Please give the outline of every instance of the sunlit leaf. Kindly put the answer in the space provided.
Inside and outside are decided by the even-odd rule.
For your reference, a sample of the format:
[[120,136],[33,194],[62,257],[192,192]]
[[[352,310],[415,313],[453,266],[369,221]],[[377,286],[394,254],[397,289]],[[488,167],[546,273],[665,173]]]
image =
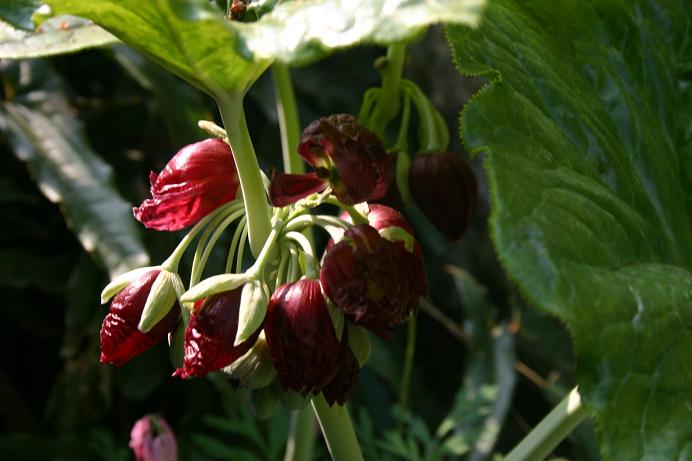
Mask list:
[[573,2],[497,0],[493,2],[479,31],[451,27],[448,37],[462,73],[488,75],[494,82],[474,98],[462,115],[462,136],[470,151],[487,153],[486,163],[492,194],[492,231],[501,261],[531,301],[565,320],[573,335],[578,362],[577,376],[581,392],[600,425],[601,450],[605,460],[653,460],[686,459],[692,457],[692,421],[689,404],[692,400],[692,273],[692,205],[691,95],[690,78],[692,3],[686,0],[634,0],[618,2],[587,1]]
[[44,63],[26,61],[19,63],[5,62],[0,69],[6,78],[17,72],[25,77],[22,81],[5,79],[6,90],[12,89],[13,97],[0,108],[0,128],[7,136],[17,156],[29,164],[39,186],[46,197],[53,202],[60,204],[68,222],[73,228],[84,248],[96,256],[113,275],[148,263],[148,256],[140,241],[130,205],[121,198],[113,186],[111,168],[92,151],[82,134],[79,124],[72,114],[59,90],[61,83]]

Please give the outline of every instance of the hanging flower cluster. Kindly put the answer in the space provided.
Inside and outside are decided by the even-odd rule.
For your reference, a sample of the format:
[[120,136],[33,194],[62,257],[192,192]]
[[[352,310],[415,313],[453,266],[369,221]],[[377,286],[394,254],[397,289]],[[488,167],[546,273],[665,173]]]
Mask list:
[[[151,197],[134,210],[134,216],[147,227],[162,230],[177,230],[194,226],[164,264],[136,270],[114,279],[103,291],[102,302],[114,297],[102,328],[102,362],[120,366],[167,336],[172,348],[180,348],[180,360],[173,375],[183,378],[201,377],[211,372],[224,372],[232,384],[253,389],[275,389],[277,393],[295,392],[305,397],[322,393],[329,404],[344,404],[354,389],[359,371],[370,355],[367,329],[384,338],[390,338],[395,327],[413,315],[427,288],[422,252],[401,212],[383,205],[367,202],[384,197],[394,180],[394,164],[379,139],[353,116],[341,114],[319,119],[305,128],[297,151],[315,171],[299,175],[275,173],[268,187],[268,200],[273,206],[272,230],[254,264],[244,270],[242,265],[247,229],[237,172],[230,147],[223,139],[208,139],[182,148],[159,175],[151,174]],[[225,273],[203,278],[207,258],[227,228],[234,224]],[[302,232],[310,226],[322,227],[333,237],[321,259],[316,256],[311,242]],[[197,239],[197,246],[187,289],[178,274],[178,264],[187,247]],[[314,213],[316,206],[329,203],[347,210],[339,217]]]

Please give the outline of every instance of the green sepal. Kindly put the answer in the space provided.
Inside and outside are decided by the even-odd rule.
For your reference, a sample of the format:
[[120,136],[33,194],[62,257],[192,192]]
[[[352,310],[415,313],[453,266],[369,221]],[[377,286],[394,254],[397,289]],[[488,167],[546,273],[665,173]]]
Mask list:
[[328,312],[334,328],[335,332],[337,338],[341,338],[345,324],[345,320],[343,312],[338,308],[325,296],[324,297]]
[[144,307],[138,326],[138,330],[143,333],[147,333],[166,316],[178,298],[175,287],[178,284],[176,278],[180,279],[178,274],[166,271],[161,271],[153,284]]
[[369,336],[365,329],[350,322],[347,322],[349,347],[356,358],[360,367],[363,367],[368,361],[371,355],[372,347]]
[[412,252],[414,247],[414,237],[406,230],[400,227],[396,226],[390,226],[379,230],[380,236],[389,241],[394,242],[400,241],[404,243],[405,248],[410,252]]
[[272,416],[278,407],[279,402],[278,391],[278,386],[274,383],[262,388],[252,390],[250,394],[251,400],[251,409],[254,415],[259,419],[266,419]]
[[101,304],[108,302],[111,298],[124,289],[131,281],[147,272],[160,269],[157,265],[154,267],[144,267],[123,273],[115,278],[105,287],[101,293]]
[[266,315],[269,298],[269,291],[267,285],[262,281],[256,280],[245,284],[242,290],[239,311],[238,327],[234,343],[234,346],[238,346],[245,341],[257,331],[262,324]]
[[235,289],[249,282],[251,277],[244,273],[239,274],[221,274],[207,278],[191,288],[181,296],[180,300],[184,303],[190,303],[214,294]]
[[221,371],[232,379],[238,381],[241,387],[249,389],[258,389],[268,386],[275,378],[277,373],[272,363],[270,354],[263,331],[262,331],[253,346],[242,356],[223,369]]
[[297,392],[290,389],[281,389],[281,387],[277,382],[277,394],[280,401],[287,409],[294,410],[299,410],[305,408],[311,400],[311,395],[303,396]]

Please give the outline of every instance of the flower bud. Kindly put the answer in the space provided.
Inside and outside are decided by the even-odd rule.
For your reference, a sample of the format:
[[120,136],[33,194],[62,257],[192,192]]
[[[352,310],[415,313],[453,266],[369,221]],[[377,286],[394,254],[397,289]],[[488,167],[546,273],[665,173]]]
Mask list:
[[259,334],[259,330],[238,346],[233,346],[237,331],[242,287],[230,291],[216,294],[195,303],[185,335],[183,367],[176,370],[173,376],[179,376],[183,378],[196,377],[202,377],[211,372],[227,366],[246,353],[253,345]]
[[177,461],[177,445],[175,436],[167,422],[161,417],[157,415],[147,415],[138,420],[133,426],[130,435],[129,447],[133,450],[136,461]]
[[233,362],[222,370],[225,374],[229,376],[231,383],[234,387],[239,387],[251,389],[258,389],[270,385],[274,380],[276,376],[276,371],[272,365],[271,358],[265,336],[263,330],[259,335],[253,346],[242,356]]
[[[315,172],[305,175],[290,175],[279,173],[274,176],[270,188],[270,201],[276,206],[284,206],[310,194],[324,189],[327,185],[331,186],[334,194],[342,203],[350,205],[383,197],[393,182],[394,172],[394,165],[378,137],[365,128],[357,118],[347,114],[336,114],[312,122],[303,132],[298,151],[308,164],[314,167]],[[319,188],[319,180],[323,181],[323,186]]]
[[180,308],[174,297],[171,301],[171,305],[161,320],[154,324],[148,332],[142,333],[138,328],[145,306],[153,285],[160,275],[161,270],[151,270],[132,279],[128,285],[116,295],[103,322],[101,332],[101,362],[120,366],[139,354],[150,348],[164,338],[175,326],[180,312]]
[[144,201],[139,208],[133,208],[134,216],[148,228],[169,231],[179,230],[196,223],[202,218],[223,204],[232,201],[235,197],[239,187],[239,181],[232,153],[229,145],[217,138],[211,138],[184,147],[170,160],[160,175],[151,172],[150,177],[152,198]]
[[381,337],[388,338],[391,334],[394,326],[406,320],[417,309],[420,296],[426,292],[425,273],[421,258],[403,248],[400,244],[386,240],[370,225],[360,224],[346,231],[342,240],[330,248],[325,256],[320,274],[321,285],[328,298],[353,322],[369,329]]
[[477,197],[477,185],[475,177],[471,169],[461,157],[452,153],[418,155],[415,159],[409,171],[410,192],[415,202],[426,216],[435,226],[439,231],[451,240],[456,240],[463,236],[470,223],[475,212]]
[[280,286],[270,298],[264,329],[273,364],[277,371],[279,382],[284,389],[290,389],[305,395],[311,392],[317,392],[333,378],[342,362],[347,344],[345,340],[346,328],[341,342],[336,335],[334,325],[317,280],[303,279],[298,281]]

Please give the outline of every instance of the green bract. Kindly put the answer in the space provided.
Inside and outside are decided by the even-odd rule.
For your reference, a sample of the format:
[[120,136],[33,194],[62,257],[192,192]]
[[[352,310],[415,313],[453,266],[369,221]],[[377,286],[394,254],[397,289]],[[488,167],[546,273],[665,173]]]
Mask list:
[[688,0],[603,2],[599,0],[558,2],[496,0],[488,10],[486,19],[478,31],[452,27],[447,35],[462,73],[486,75],[494,81],[473,99],[462,115],[462,136],[470,151],[487,153],[486,165],[493,198],[492,232],[502,263],[530,300],[565,320],[573,334],[577,355],[580,390],[599,423],[604,460],[661,460],[686,459],[692,456],[692,421],[689,404],[692,394],[692,273],[692,228],[690,122],[692,95],[688,80],[692,51],[689,38],[692,4]]

